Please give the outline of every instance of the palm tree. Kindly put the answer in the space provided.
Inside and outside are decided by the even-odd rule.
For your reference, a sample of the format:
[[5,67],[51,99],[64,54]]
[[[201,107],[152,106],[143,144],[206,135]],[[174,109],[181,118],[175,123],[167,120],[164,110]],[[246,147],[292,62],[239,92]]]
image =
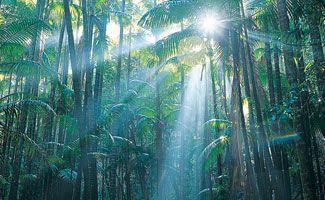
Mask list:
[[[240,118],[241,129],[243,133],[244,143],[245,161],[247,168],[248,173],[247,180],[248,178],[249,189],[252,194],[252,198],[257,199],[259,195],[258,192],[255,178],[251,161],[250,153],[248,141],[248,137],[246,128],[244,115],[243,110],[240,85],[239,70],[240,61],[239,54],[239,37],[237,33],[233,32],[232,31],[231,36],[233,62],[234,78],[233,83],[238,93],[238,100],[237,100]],[[236,123],[235,121],[232,123]]]
[[[27,125],[28,109],[26,108],[22,110],[22,111],[19,123],[18,132],[20,133],[19,140],[16,153],[15,158],[13,162],[14,167],[13,168],[13,175],[10,186],[9,199],[14,200],[18,198],[18,188],[19,178],[20,174],[23,155],[24,143],[23,134],[25,134],[26,128],[32,133],[30,134],[35,134],[36,112],[30,113],[30,118],[32,118],[31,122]],[[24,88],[24,92],[29,99],[28,95],[35,95],[36,98],[38,94],[38,82],[39,78],[37,74],[34,78],[26,78],[26,82]],[[40,38],[36,31],[33,36],[31,51],[32,60],[37,61],[39,60],[40,50],[41,46],[40,45]],[[38,1],[36,6],[38,9],[36,14],[37,20],[42,20],[43,18],[45,3],[44,1]],[[29,160],[29,166],[31,166],[31,157]],[[39,29],[39,27],[37,24],[36,28]]]
[[[312,49],[314,60],[314,62],[316,66],[317,86],[319,87],[320,97],[324,99],[324,76],[323,71],[321,66],[325,60],[322,45],[322,40],[319,28],[320,23],[321,9],[323,5],[320,1],[310,0],[312,1],[305,2],[304,4],[305,8],[304,10],[306,14],[306,17],[309,29]],[[321,118],[324,117],[324,110],[322,110],[321,113]]]
[[[303,113],[298,109],[302,109],[301,104],[301,100],[298,96],[298,101],[296,106],[297,112],[294,119],[294,125],[295,125],[294,129],[297,134],[302,137],[296,142],[297,156],[299,161],[300,167],[300,173],[303,191],[303,195],[305,199],[316,199],[316,193],[315,180],[312,163],[308,146],[309,140],[308,136],[306,132],[306,128],[303,127],[304,122]],[[291,46],[285,46],[283,50],[286,73],[289,83],[293,88],[297,86],[297,72],[296,67],[294,63],[293,56],[293,50]],[[286,2],[285,0],[277,0],[277,9],[279,18],[279,22],[280,28],[282,32],[287,32],[290,30],[289,25],[289,21],[287,13]]]
[[[79,181],[80,180],[81,176],[80,172],[82,172],[86,154],[85,138],[84,133],[82,109],[81,86],[81,71],[77,64],[77,59],[74,41],[74,39],[72,27],[71,15],[69,7],[69,2],[70,1],[66,0],[62,3],[64,3],[64,11],[65,15],[66,25],[68,40],[70,59],[72,70],[72,78],[74,94],[74,103],[75,111],[74,115],[78,124],[79,131],[80,145],[80,146],[82,153],[79,163],[79,166],[80,170],[78,170]],[[75,194],[74,198],[76,199],[80,199],[80,194],[81,188],[80,181],[76,185]]]

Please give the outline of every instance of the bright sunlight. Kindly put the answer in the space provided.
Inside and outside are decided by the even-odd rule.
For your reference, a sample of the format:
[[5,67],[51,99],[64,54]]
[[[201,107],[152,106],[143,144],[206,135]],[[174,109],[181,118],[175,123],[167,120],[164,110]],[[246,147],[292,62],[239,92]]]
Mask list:
[[220,27],[221,22],[218,19],[218,18],[215,13],[206,11],[199,19],[201,28],[200,26],[200,28],[204,33],[211,34],[217,32]]

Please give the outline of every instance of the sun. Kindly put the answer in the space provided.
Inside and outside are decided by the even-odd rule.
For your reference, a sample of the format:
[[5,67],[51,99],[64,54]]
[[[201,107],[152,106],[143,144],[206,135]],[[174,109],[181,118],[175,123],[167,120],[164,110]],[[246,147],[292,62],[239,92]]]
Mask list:
[[217,31],[219,27],[221,22],[218,19],[216,15],[216,14],[210,12],[206,12],[205,14],[201,16],[199,20],[200,22],[201,29],[204,33],[208,33],[209,34],[213,33]]
[[210,33],[214,31],[216,25],[216,21],[214,17],[212,16],[208,16],[203,20],[202,27],[205,32]]

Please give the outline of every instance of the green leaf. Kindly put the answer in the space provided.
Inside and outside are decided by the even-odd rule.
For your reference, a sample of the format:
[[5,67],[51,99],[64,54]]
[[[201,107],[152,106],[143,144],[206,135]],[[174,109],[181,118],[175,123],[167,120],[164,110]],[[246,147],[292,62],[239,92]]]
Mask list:
[[20,44],[26,46],[30,44],[35,35],[40,34],[42,30],[44,33],[48,34],[51,29],[48,24],[47,25],[44,21],[34,18],[26,18],[24,19],[15,21],[5,25],[0,26],[0,49],[6,44],[11,43]]
[[[159,58],[161,62],[165,61],[172,57],[176,56],[178,53],[180,43],[185,39],[188,38],[195,36],[201,36],[201,33],[196,29],[194,25],[190,26],[185,29],[184,30],[173,33],[163,38],[156,42],[152,48]],[[192,42],[188,41],[188,45],[192,44],[190,43]]]
[[58,176],[65,181],[69,182],[70,183],[74,183],[76,180],[77,176],[77,172],[69,168],[64,169],[60,170]]
[[9,183],[1,174],[0,176],[0,186],[2,187],[6,187],[4,186],[9,184]]
[[172,24],[181,22],[185,19],[190,17],[195,10],[197,9],[195,1],[187,0],[168,0],[170,1],[165,1],[156,5],[156,6],[152,8],[141,17],[138,23],[141,26],[145,28],[158,28],[165,27]]
[[215,162],[218,156],[219,156],[223,153],[224,149],[224,146],[227,140],[227,137],[225,136],[221,136],[213,141],[208,145],[205,147],[200,156],[200,157],[204,158],[204,165],[206,170],[208,170]]
[[20,101],[3,104],[0,104],[0,112],[10,111],[15,110],[19,110],[23,108],[29,108],[32,106],[38,108],[42,108],[40,109],[44,110],[49,113],[55,114],[55,111],[46,103],[39,100],[32,100],[28,99],[26,100],[22,100]]
[[208,126],[217,127],[221,129],[227,128],[227,127],[231,126],[232,122],[224,119],[211,119],[204,123],[204,126]]

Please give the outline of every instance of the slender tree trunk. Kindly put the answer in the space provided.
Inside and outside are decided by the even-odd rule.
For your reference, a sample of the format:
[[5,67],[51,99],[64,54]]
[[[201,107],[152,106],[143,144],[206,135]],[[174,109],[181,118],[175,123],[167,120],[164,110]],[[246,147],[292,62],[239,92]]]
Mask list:
[[[277,194],[276,195],[288,200],[291,198],[290,191],[290,181],[288,182],[284,180],[284,178],[283,171],[284,171],[282,162],[283,158],[286,154],[282,154],[280,153],[285,151],[285,150],[282,145],[283,144],[271,144],[271,152],[272,152],[275,169],[278,175],[277,177],[279,182],[280,182],[283,187],[280,187],[278,192],[281,192]],[[266,41],[265,46],[265,57],[267,70],[268,84],[268,89],[271,108],[271,116],[268,117],[270,117],[276,113],[274,113],[275,105],[275,92],[273,82],[273,73],[271,57],[271,52],[270,43]],[[279,128],[280,128],[277,123],[277,121],[271,120],[271,123],[272,131],[276,133],[279,133]]]
[[[317,83],[320,95],[322,99],[322,103],[320,107],[322,109],[320,113],[321,120],[325,118],[325,110],[324,106],[325,96],[325,78],[324,68],[321,66],[324,65],[325,60],[324,55],[321,35],[319,25],[320,27],[320,19],[322,15],[321,7],[320,2],[322,1],[310,0],[305,2],[305,10],[310,36],[313,55],[315,67],[316,71],[315,69],[317,79]],[[323,134],[324,132],[325,128],[324,130],[323,128]]]
[[[260,145],[262,151],[263,151],[265,162],[266,167],[268,170],[270,174],[271,178],[271,184],[274,189],[279,194],[281,194],[280,190],[281,186],[276,183],[277,178],[277,172],[276,172],[272,161],[271,154],[269,150],[269,146],[267,137],[263,121],[262,112],[259,98],[256,85],[254,69],[254,66],[250,49],[248,42],[246,42],[246,47],[247,55],[249,66],[249,70],[248,70],[250,78],[254,102],[256,114],[256,119],[258,128]],[[247,32],[245,32],[246,41],[248,39]]]
[[155,85],[156,93],[155,103],[156,111],[156,117],[155,128],[156,136],[155,141],[156,149],[157,169],[157,195],[159,200],[163,199],[162,198],[162,194],[163,190],[162,191],[163,186],[161,180],[162,177],[163,163],[164,158],[162,146],[162,140],[163,138],[162,133],[161,112],[161,101],[159,79],[158,75],[156,75],[156,87]]
[[[62,78],[61,82],[63,86],[63,87],[67,87],[68,72],[69,64],[69,52],[67,47],[65,47],[64,51],[64,55],[62,67]],[[66,138],[65,135],[65,127],[66,123],[64,118],[60,118],[59,121],[58,139],[58,143],[63,144],[68,144],[70,141],[70,136]],[[60,97],[57,104],[57,113],[61,115],[65,115],[67,112],[67,105],[66,99],[67,97],[65,93],[61,92]],[[62,157],[63,155],[63,147],[59,147],[57,154]]]
[[123,39],[124,29],[123,20],[123,16],[125,9],[125,0],[122,0],[121,7],[121,12],[118,17],[119,21],[120,30],[119,37],[119,42],[117,67],[116,68],[116,76],[115,89],[117,102],[119,101],[121,93],[121,88],[120,90],[121,84],[121,80],[120,82],[121,76],[122,67],[123,49]]
[[[68,41],[72,71],[72,79],[74,94],[74,115],[77,121],[78,126],[79,130],[80,146],[82,154],[81,157],[78,168],[78,175],[77,179],[79,178],[79,181],[82,176],[82,167],[81,167],[84,163],[84,158],[86,154],[84,131],[84,127],[82,113],[82,104],[81,89],[82,91],[81,79],[80,74],[81,76],[81,71],[77,64],[76,50],[75,49],[73,32],[72,27],[71,15],[69,7],[69,0],[65,0],[63,1],[64,5],[64,12],[65,16],[67,33],[68,37]],[[74,195],[74,199],[80,199],[80,188],[77,180],[76,188],[75,189]]]
[[271,43],[267,42],[265,44],[265,56],[267,72],[268,82],[269,98],[271,106],[271,107],[275,106],[275,95],[274,88],[273,77],[273,73],[271,57],[271,51],[270,44]]
[[223,104],[224,112],[227,119],[228,117],[227,101],[227,94],[226,79],[226,67],[225,69],[226,65],[224,59],[222,59],[222,78],[223,76],[222,85],[222,96]]
[[[20,118],[18,124],[18,129],[19,137],[17,147],[17,151],[14,156],[13,162],[12,179],[10,185],[9,200],[16,200],[18,196],[18,190],[19,178],[21,170],[21,166],[22,162],[24,145],[24,138],[23,133],[24,135],[27,127],[27,133],[30,133],[29,137],[34,139],[36,119],[36,113],[31,111],[29,119],[30,118],[27,122],[28,114],[29,116],[28,108],[24,108],[21,112]],[[32,78],[26,78],[26,81],[24,89],[24,93],[27,94],[27,98],[31,97],[28,95],[34,95],[36,98],[38,94],[39,75],[38,73]],[[37,62],[41,57],[41,52],[40,37],[42,33],[34,35],[32,43],[30,54],[32,60]],[[45,0],[38,0],[36,6],[36,18],[42,20],[44,16]],[[27,157],[27,169],[31,174],[32,159],[31,157]],[[26,99],[26,97],[23,98]]]
[[[296,141],[296,147],[298,160],[300,168],[300,175],[302,184],[303,192],[304,199],[309,200],[316,199],[316,195],[315,178],[310,154],[308,146],[308,141],[311,139],[306,136],[306,130],[303,126],[304,122],[302,111],[302,101],[300,97],[298,97],[298,100],[295,106],[294,126],[294,130],[297,135],[300,136],[300,139]],[[293,88],[297,86],[297,76],[296,69],[293,58],[293,51],[291,47],[285,47],[283,50],[287,76],[289,84]],[[289,22],[286,5],[286,0],[277,0],[277,12],[278,12],[280,28],[282,32],[289,32]]]
[[[324,106],[325,96],[325,92],[324,63],[325,61],[323,49],[321,33],[320,32],[320,17],[322,16],[322,12],[320,8],[322,5],[317,1],[311,0],[305,3],[305,11],[308,25],[309,29],[311,43],[314,61],[315,69],[317,80],[317,85],[318,87],[320,100],[318,102],[319,104],[317,108],[318,109],[318,121],[321,122],[325,120],[325,110]],[[325,127],[324,123],[319,123],[320,128],[323,135],[325,138]],[[318,176],[319,182],[318,186],[322,182],[320,176]],[[320,193],[324,192],[322,187],[320,185]],[[324,193],[320,198],[325,199]],[[316,152],[317,154],[317,149]]]
[[[21,168],[23,153],[24,143],[23,134],[25,134],[27,124],[28,108],[23,108],[19,116],[19,119],[18,126],[17,130],[19,134],[19,138],[18,142],[15,147],[16,151],[15,151],[13,160],[12,165],[12,176],[10,185],[9,196],[9,200],[14,200],[18,199],[18,191],[19,177],[21,172]],[[25,94],[29,94],[31,89],[31,85],[30,81],[26,81],[24,88],[24,92]]]
[[127,67],[127,89],[129,89],[130,80],[131,72],[132,68],[131,70],[131,53],[132,49],[131,51],[132,34],[132,29],[130,25],[129,31],[128,46],[128,52]]
[[[92,84],[93,82],[93,68],[91,54],[92,50],[93,32],[92,8],[88,9],[87,0],[82,0],[83,28],[83,45],[84,43],[83,54],[84,58],[83,60],[84,68],[86,71],[85,87],[84,102],[84,108],[83,112],[84,118],[84,123],[86,126],[87,136],[95,135],[96,124],[94,116],[94,101]],[[88,143],[86,143],[87,154],[85,159],[86,159],[83,170],[84,174],[84,181],[85,185],[84,190],[84,199],[90,199],[97,200],[98,198],[97,168],[97,164],[96,160],[93,155],[88,153],[96,151],[97,147],[97,141],[96,137],[89,137],[91,138]]]
[[[49,103],[50,107],[54,108],[56,91],[59,79],[58,75],[59,73],[59,69],[61,58],[61,54],[63,43],[64,34],[65,28],[65,21],[63,16],[59,38],[59,42],[57,52],[57,56],[55,62],[55,67],[54,71],[55,73],[51,79],[51,86],[49,99]],[[44,141],[49,142],[50,142],[57,137],[54,136],[56,135],[52,136],[52,132],[56,133],[55,128],[55,126],[53,131],[53,124],[54,116],[52,112],[50,115],[46,117],[46,123],[45,121],[46,126],[44,136]],[[51,153],[51,148],[52,147],[52,153],[54,153],[54,147],[48,146],[48,152]]]
[[279,56],[279,50],[277,46],[278,45],[274,45],[274,50],[273,54],[274,58],[274,63],[276,84],[277,103],[280,104],[282,104],[282,92],[281,75],[280,71]]
[[[210,69],[211,83],[212,87],[212,91],[213,107],[214,118],[217,119],[219,118],[217,108],[217,93],[216,89],[215,72],[215,67],[212,58],[212,56],[214,55],[209,55]],[[220,176],[222,175],[222,164],[221,155],[218,155],[217,160],[217,175]],[[217,126],[215,126],[215,133],[217,137],[218,135],[219,131]],[[222,184],[221,180],[220,179],[219,183]],[[212,54],[212,48],[211,50],[211,54]]]
[[233,85],[238,93],[237,101],[239,112],[239,114],[241,129],[243,136],[244,142],[245,162],[247,170],[247,177],[250,190],[251,194],[251,198],[256,199],[258,199],[258,193],[255,176],[254,173],[251,161],[249,145],[248,138],[243,110],[243,109],[240,85],[239,70],[240,63],[239,48],[240,44],[239,43],[239,36],[236,32],[232,32],[231,35],[231,41],[233,60],[234,80]]
[[[280,148],[282,160],[282,172],[283,182],[285,187],[285,191],[286,199],[291,199],[291,188],[289,172],[289,165],[287,152],[286,147],[286,145],[282,145]],[[278,45],[274,45],[273,55],[275,72],[276,92],[276,100],[277,106],[283,105],[282,104],[282,90],[281,77],[279,61],[279,50],[277,46]],[[278,124],[278,134],[282,136],[285,131],[285,128],[284,123],[282,119],[278,119],[280,120],[277,120]]]
[[[106,17],[105,13],[100,23],[97,25],[99,30],[99,44],[98,54],[99,54],[97,62],[95,79],[94,94],[94,103],[95,119],[98,119],[101,115],[101,107],[102,97],[103,77],[103,67],[104,67],[106,63],[105,58],[106,40],[107,15]],[[102,190],[101,196],[102,200],[104,198],[103,194],[104,190]],[[98,136],[98,130],[96,130],[96,136]],[[97,121],[97,127],[100,126]],[[95,173],[95,171],[91,171],[91,173]],[[97,143],[95,149],[93,150],[97,149]],[[103,181],[104,179],[106,177],[103,177]],[[103,182],[102,185],[104,184]]]
[[249,80],[247,66],[247,62],[245,54],[244,43],[242,40],[240,40],[242,59],[243,76],[245,87],[245,95],[247,99],[248,103],[249,115],[249,124],[250,132],[252,139],[252,144],[254,163],[254,167],[256,175],[259,192],[259,195],[263,194],[267,194],[267,188],[270,184],[269,175],[266,170],[263,158],[263,154],[259,152],[258,142],[258,138],[256,134],[256,128],[254,116],[253,105],[251,97],[250,85]]
[[[296,83],[297,79],[297,72],[296,68],[293,57],[294,59],[293,48],[290,46],[286,46],[284,47],[283,48],[283,52],[285,65],[286,67],[285,68],[289,83]],[[289,20],[287,14],[286,4],[286,0],[277,0],[277,9],[279,20],[280,29],[282,32],[286,32],[289,31]]]
[[[246,48],[246,55],[248,60],[248,64],[249,68],[248,73],[250,78],[254,102],[256,114],[256,119],[258,127],[260,146],[262,151],[263,151],[265,162],[266,169],[269,171],[271,180],[271,184],[277,194],[282,194],[280,191],[281,186],[277,184],[277,179],[278,175],[274,168],[274,167],[269,149],[268,139],[266,134],[262,116],[262,112],[260,102],[258,95],[255,78],[254,67],[254,63],[251,52],[250,46],[248,40],[248,36],[247,29],[244,25],[244,33]],[[241,3],[241,11],[243,16],[245,16],[243,4],[242,0]]]

